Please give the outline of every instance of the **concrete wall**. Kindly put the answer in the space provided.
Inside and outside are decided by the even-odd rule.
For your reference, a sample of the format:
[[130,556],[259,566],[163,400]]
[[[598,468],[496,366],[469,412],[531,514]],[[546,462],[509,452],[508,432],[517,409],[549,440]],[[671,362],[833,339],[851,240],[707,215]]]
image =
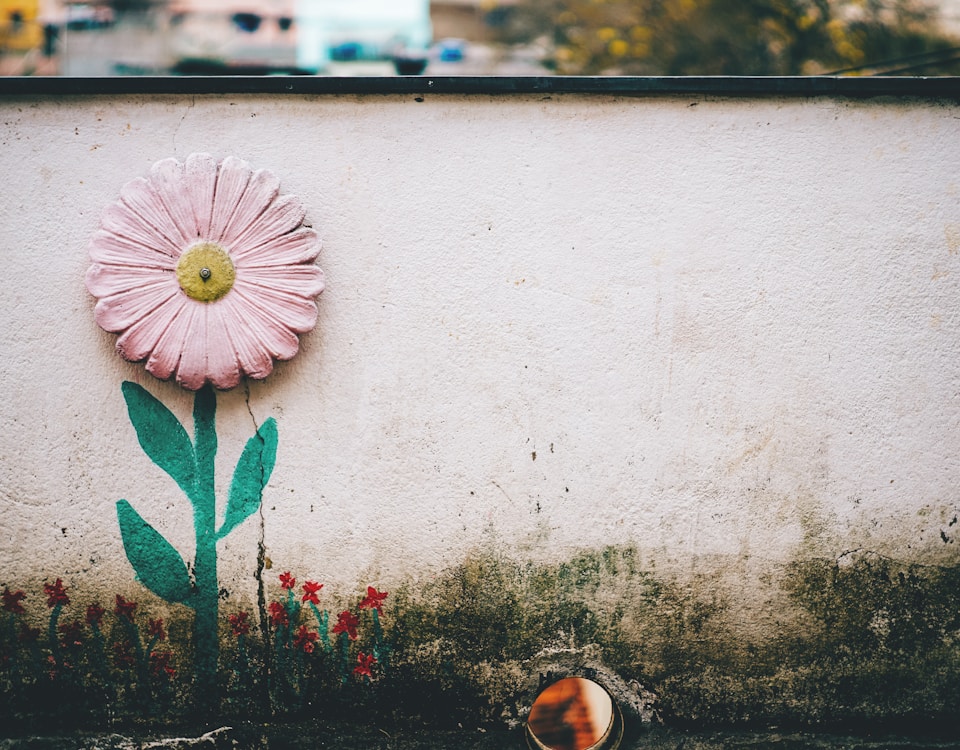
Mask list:
[[[265,609],[282,571],[323,582],[332,607],[372,584],[391,593],[397,621],[416,612],[434,644],[457,640],[441,624],[488,601],[524,609],[533,571],[553,571],[558,594],[608,618],[604,631],[577,640],[573,621],[508,631],[508,643],[479,661],[520,664],[548,645],[600,646],[609,671],[654,687],[677,717],[723,719],[722,681],[698,691],[677,686],[694,662],[671,663],[667,648],[711,642],[710,659],[824,626],[820,597],[841,591],[843,570],[895,584],[927,571],[919,586],[926,603],[957,564],[960,463],[960,316],[960,106],[940,101],[900,99],[553,96],[221,96],[8,97],[0,102],[0,162],[7,184],[0,202],[2,387],[0,584],[27,591],[36,619],[46,617],[39,586],[61,576],[79,601],[125,593],[164,613],[163,604],[136,583],[118,531],[115,502],[125,497],[189,560],[194,532],[187,499],[141,449],[127,415],[120,382],[136,381],[172,409],[190,431],[192,395],[117,357],[114,336],[97,328],[83,278],[102,209],[157,160],[202,151],[239,156],[280,176],[282,191],[299,195],[324,243],[319,262],[328,277],[316,330],[302,337],[302,352],[268,378],[218,395],[218,479],[222,494],[253,426],[277,418],[279,456],[260,511],[220,545],[221,608]],[[843,637],[891,628],[892,615],[873,612]],[[914,716],[917,707],[877,702],[877,716]],[[770,715],[818,719],[824,712],[806,704]],[[495,709],[509,689],[476,677]],[[409,650],[406,663],[429,674],[439,663]],[[954,679],[924,705],[947,711]],[[952,634],[959,626],[945,611],[935,627]],[[455,579],[465,599],[443,599]],[[745,668],[729,666],[724,679],[737,681]],[[916,599],[903,612],[930,614]],[[851,612],[861,594],[836,604]]]

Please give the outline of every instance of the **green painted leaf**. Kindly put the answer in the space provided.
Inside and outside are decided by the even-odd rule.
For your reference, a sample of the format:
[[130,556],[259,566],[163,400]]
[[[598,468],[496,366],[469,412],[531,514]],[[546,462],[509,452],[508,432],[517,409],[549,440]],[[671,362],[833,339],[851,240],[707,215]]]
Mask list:
[[263,489],[269,480],[275,464],[278,439],[276,421],[269,417],[247,443],[234,472],[224,522],[217,537],[221,539],[260,507]]
[[191,583],[185,563],[174,547],[158,532],[125,500],[119,500],[116,505],[122,539],[127,557],[133,567],[140,582],[157,595],[170,602],[185,602],[191,594]]
[[157,399],[136,383],[127,381],[122,384],[122,391],[127,404],[130,419],[136,431],[140,444],[144,451],[155,464],[168,473],[190,498],[194,498],[197,470],[194,448],[184,427],[172,412]]

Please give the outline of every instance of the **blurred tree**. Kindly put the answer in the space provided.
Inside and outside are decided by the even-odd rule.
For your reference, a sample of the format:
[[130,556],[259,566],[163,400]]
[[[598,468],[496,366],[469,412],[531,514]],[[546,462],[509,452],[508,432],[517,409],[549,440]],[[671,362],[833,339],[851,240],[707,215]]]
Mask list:
[[519,0],[500,27],[501,40],[512,44],[547,38],[551,50],[549,62],[560,74],[689,75],[813,75],[842,70],[869,73],[917,71],[925,75],[960,73],[958,40],[950,38],[938,28],[935,11],[918,0]]

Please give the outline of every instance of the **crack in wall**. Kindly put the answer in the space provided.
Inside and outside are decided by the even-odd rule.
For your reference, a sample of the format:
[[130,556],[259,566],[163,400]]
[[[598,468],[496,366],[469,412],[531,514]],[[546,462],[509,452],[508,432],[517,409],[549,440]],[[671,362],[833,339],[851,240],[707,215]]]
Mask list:
[[182,114],[172,137],[173,149],[175,154],[177,151],[177,138],[187,115],[196,105],[196,97],[192,96],[190,102],[190,103]]
[[[270,641],[264,578],[264,572],[266,568],[265,519],[261,489],[261,501],[258,507],[259,530],[257,564],[255,576],[257,580],[257,606],[260,631],[265,643]],[[249,383],[246,379],[244,383],[245,397],[245,404],[255,430],[255,435],[259,435],[260,427],[250,405],[250,388]],[[268,675],[272,673],[272,656],[268,650],[266,667]],[[261,473],[261,487],[263,489],[262,475]],[[263,472],[262,463],[261,464],[261,472]]]

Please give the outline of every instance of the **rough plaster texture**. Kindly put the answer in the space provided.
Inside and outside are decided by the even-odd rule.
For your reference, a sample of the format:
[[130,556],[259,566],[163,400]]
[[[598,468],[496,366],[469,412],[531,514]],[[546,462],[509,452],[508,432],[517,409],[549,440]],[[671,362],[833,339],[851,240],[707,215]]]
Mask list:
[[388,587],[405,576],[428,578],[475,548],[503,549],[522,559],[550,560],[611,543],[634,544],[646,564],[688,576],[726,570],[735,578],[786,561],[866,549],[906,561],[953,563],[957,558],[960,315],[960,106],[922,101],[567,97],[163,97],[15,99],[0,101],[0,170],[8,182],[0,203],[2,319],[0,475],[3,581],[15,586],[62,574],[76,587],[133,587],[116,522],[115,501],[125,497],[189,558],[193,539],[187,500],[139,448],[119,389],[123,379],[140,382],[189,424],[192,396],[117,357],[113,337],[97,328],[83,278],[100,211],[158,159],[201,151],[240,156],[279,175],[282,190],[300,196],[325,245],[319,260],[327,279],[317,330],[303,337],[301,353],[266,379],[219,395],[221,492],[253,426],[275,416],[280,431],[278,460],[261,511],[221,546],[220,578],[233,597],[252,600],[260,536],[271,564],[352,592],[367,581]]

